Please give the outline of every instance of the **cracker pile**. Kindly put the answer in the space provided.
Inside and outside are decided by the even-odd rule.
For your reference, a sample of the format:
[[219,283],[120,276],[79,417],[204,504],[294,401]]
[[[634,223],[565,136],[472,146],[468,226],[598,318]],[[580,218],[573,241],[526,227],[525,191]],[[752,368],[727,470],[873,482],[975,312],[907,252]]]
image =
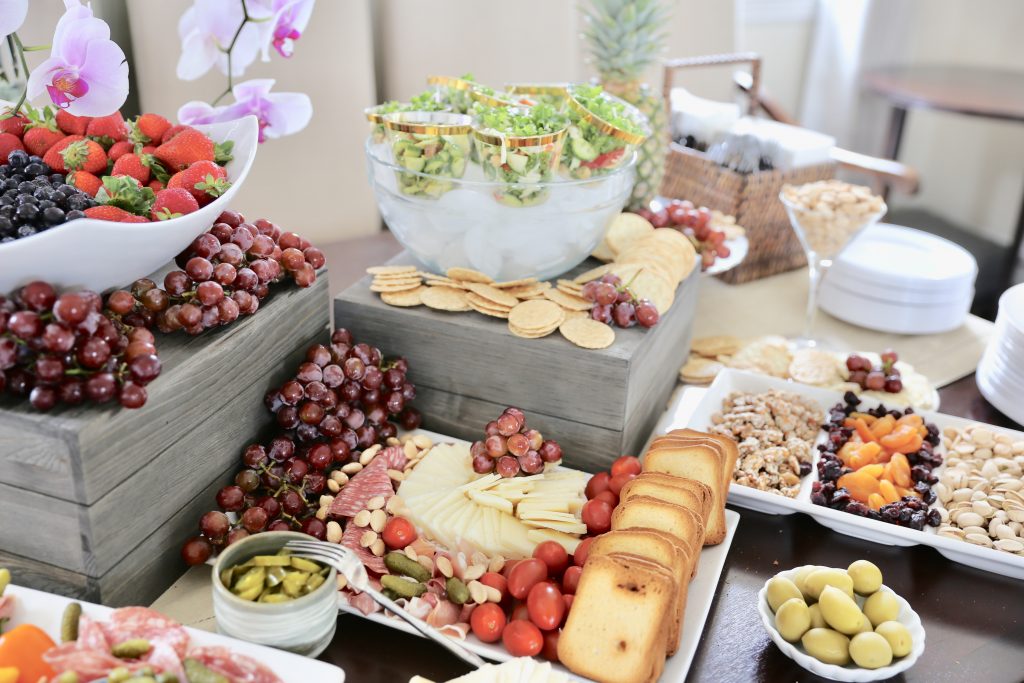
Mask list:
[[610,226],[603,241],[593,253],[596,258],[610,262],[608,271],[618,275],[630,288],[637,297],[649,299],[663,316],[671,306],[678,286],[690,273],[697,263],[697,254],[690,240],[679,231],[671,228],[654,228],[652,224],[640,215],[627,212],[616,217]]
[[414,266],[399,266],[377,266],[367,269],[368,273],[374,276],[370,289],[380,294],[382,300],[389,305],[404,307],[420,305],[423,289],[422,285],[423,281],[421,274]]

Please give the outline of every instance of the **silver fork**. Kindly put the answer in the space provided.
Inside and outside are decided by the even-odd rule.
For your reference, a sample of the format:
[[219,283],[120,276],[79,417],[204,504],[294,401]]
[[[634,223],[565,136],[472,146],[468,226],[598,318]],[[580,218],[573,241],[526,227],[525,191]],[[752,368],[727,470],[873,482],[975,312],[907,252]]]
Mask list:
[[484,666],[485,662],[477,655],[467,650],[456,642],[425,622],[411,615],[396,603],[370,586],[365,567],[360,559],[349,549],[341,545],[313,540],[291,540],[284,547],[294,552],[295,556],[322,562],[331,566],[344,576],[353,588],[366,593],[376,602],[406,622],[424,636],[435,641],[464,661],[478,668]]

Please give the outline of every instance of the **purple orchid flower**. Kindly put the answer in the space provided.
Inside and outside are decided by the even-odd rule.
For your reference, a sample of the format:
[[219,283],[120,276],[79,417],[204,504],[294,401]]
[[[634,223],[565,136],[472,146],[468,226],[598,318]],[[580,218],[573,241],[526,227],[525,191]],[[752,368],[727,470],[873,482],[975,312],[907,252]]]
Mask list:
[[[193,5],[186,10],[179,22],[178,31],[182,46],[182,52],[177,65],[177,77],[183,80],[194,80],[205,74],[215,65],[224,73],[228,72],[227,50],[244,18],[241,0],[194,0]],[[260,52],[261,36],[258,26],[269,22],[271,11],[260,3],[252,2],[246,4],[250,17],[260,20],[256,23],[248,22],[242,29],[232,51],[231,69],[233,77],[242,75]]]
[[312,116],[312,106],[310,98],[305,93],[270,93],[275,81],[271,79],[255,79],[235,85],[232,92],[236,102],[230,105],[214,107],[204,102],[194,101],[185,104],[178,111],[179,123],[192,125],[235,120],[248,115],[255,115],[259,123],[259,142],[292,134],[298,132],[307,126]]
[[27,15],[28,5],[28,0],[0,0],[0,38],[1,38],[17,31],[23,23]]
[[110,39],[110,30],[106,23],[93,16],[91,9],[81,4],[80,0],[65,0],[66,11],[57,24],[52,43],[51,56],[31,72],[28,82],[27,96],[34,99],[46,94],[55,105],[77,116],[101,117],[117,111],[125,102],[128,92],[128,67],[122,49]]
[[292,56],[294,48],[294,41],[298,40],[307,26],[315,4],[315,0],[264,0],[264,6],[272,15],[272,19],[264,24],[262,36],[262,61],[269,61],[269,50],[271,46],[283,57],[288,58]]

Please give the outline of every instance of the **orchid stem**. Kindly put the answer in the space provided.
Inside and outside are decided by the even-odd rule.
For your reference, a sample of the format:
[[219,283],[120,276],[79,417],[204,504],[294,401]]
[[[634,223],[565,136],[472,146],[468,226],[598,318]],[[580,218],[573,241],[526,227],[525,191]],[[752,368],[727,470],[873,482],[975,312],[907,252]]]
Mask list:
[[233,90],[233,77],[232,58],[233,50],[246,24],[254,20],[249,14],[247,9],[246,0],[240,0],[243,13],[243,19],[236,30],[226,51],[227,59],[227,87],[211,104],[215,106],[226,96]]
[[29,46],[21,48],[25,52],[30,52],[43,51],[51,49],[51,45],[40,45],[38,46]]
[[24,74],[25,80],[25,84],[20,97],[11,111],[11,116],[17,116],[27,97],[28,81],[29,70],[25,56],[25,49],[21,41],[16,32],[11,34],[19,56],[21,64],[21,68]]

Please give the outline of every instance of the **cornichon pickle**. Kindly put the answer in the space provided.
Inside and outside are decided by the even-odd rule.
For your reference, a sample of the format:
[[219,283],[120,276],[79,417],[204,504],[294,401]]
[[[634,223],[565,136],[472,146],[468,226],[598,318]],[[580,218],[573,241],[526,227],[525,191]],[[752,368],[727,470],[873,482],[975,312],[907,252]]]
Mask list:
[[285,594],[294,598],[300,597],[303,593],[306,583],[310,576],[307,572],[297,571],[292,571],[286,575],[281,584],[281,589]]
[[395,592],[399,597],[406,598],[418,597],[422,595],[426,592],[426,586],[422,583],[415,581],[411,581],[402,577],[391,575],[385,575],[381,577],[381,585]]
[[[156,679],[157,683],[181,683],[176,675],[168,673],[164,673],[159,675],[158,675]],[[187,681],[182,683],[188,683]]]
[[124,680],[124,683],[158,683],[157,679],[152,676],[144,675],[142,676],[133,676]]
[[111,654],[116,657],[122,659],[137,659],[149,652],[152,646],[148,639],[137,638],[124,641],[120,643],[113,645],[111,649]]
[[264,584],[266,573],[266,569],[259,567],[251,568],[236,581],[233,587],[233,591],[238,594],[250,592],[254,588],[262,589]]
[[132,676],[131,671],[124,667],[118,667],[111,670],[107,675],[107,679],[109,683],[124,683],[125,680]]
[[186,658],[183,663],[186,677],[189,683],[231,683],[226,677],[211,670],[197,660],[190,658]]
[[382,588],[381,593],[383,596],[393,601],[398,599],[403,596],[399,595],[392,590],[387,588]]
[[453,576],[446,580],[446,592],[449,600],[457,605],[463,605],[468,601],[470,596],[468,588],[464,582],[458,578]]
[[422,565],[410,558],[402,552],[397,551],[393,551],[384,556],[385,564],[390,571],[399,574],[410,577],[420,582],[425,582],[431,578],[431,573]]
[[3,594],[10,582],[11,578],[10,571],[6,568],[0,568],[0,595],[4,595]]
[[55,679],[55,683],[79,683],[80,680],[76,672],[72,671],[66,671],[61,674]]
[[81,604],[73,602],[68,604],[63,613],[61,625],[61,642],[69,642],[76,641],[78,637],[79,622],[82,612]]
[[259,556],[254,556],[250,561],[253,566],[262,567],[286,567],[291,566],[294,559],[286,555],[261,555]]

